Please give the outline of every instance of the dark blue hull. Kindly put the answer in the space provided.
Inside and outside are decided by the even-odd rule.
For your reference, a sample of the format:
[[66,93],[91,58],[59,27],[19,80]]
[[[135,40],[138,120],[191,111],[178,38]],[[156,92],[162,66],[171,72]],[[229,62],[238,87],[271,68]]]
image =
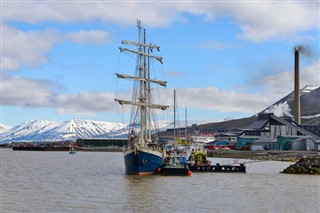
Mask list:
[[161,167],[162,166],[164,162],[163,158],[158,155],[152,153],[152,151],[148,152],[150,151],[144,150],[145,151],[140,150],[135,153],[135,152],[136,151],[132,150],[130,151],[126,151],[124,154],[124,160],[125,164],[126,174],[141,175],[153,174],[157,172],[157,169]]

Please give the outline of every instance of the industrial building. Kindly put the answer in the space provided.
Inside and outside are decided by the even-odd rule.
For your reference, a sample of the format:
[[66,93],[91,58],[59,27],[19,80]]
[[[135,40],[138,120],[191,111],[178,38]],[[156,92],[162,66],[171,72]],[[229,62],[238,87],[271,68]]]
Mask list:
[[236,147],[250,147],[251,150],[285,150],[308,151],[320,151],[320,137],[302,128],[292,121],[277,117],[272,114],[260,114],[257,120],[252,123],[249,128],[245,130],[241,136],[237,138]]

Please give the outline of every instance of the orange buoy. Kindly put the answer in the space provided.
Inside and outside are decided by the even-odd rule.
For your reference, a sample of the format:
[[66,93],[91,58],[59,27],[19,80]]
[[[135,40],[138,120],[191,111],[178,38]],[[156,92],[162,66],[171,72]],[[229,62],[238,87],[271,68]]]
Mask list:
[[157,171],[157,173],[160,173],[161,172],[161,168],[158,168]]
[[193,173],[189,170],[187,174],[189,176],[193,175],[191,174]]

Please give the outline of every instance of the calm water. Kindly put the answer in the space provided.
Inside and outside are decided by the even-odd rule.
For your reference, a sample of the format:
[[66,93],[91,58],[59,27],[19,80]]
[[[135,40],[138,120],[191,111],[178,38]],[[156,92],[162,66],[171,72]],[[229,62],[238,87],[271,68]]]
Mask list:
[[[190,177],[165,177],[156,175],[144,177],[130,176],[124,175],[124,166],[122,153],[92,152],[79,152],[75,155],[71,155],[67,152],[36,152],[16,151],[0,149],[1,169],[0,213],[19,212],[52,212],[56,213],[67,212],[212,212],[320,212],[320,176],[294,175],[288,175],[278,173],[291,164],[280,162],[262,162],[247,164],[247,174],[200,174],[195,173]],[[211,159],[213,163],[224,161],[227,159]]]

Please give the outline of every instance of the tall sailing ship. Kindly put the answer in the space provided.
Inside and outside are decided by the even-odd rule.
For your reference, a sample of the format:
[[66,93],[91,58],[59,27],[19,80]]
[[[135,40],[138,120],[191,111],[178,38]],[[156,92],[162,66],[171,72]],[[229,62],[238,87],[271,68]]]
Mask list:
[[123,74],[116,73],[117,77],[120,78],[132,80],[134,84],[133,92],[131,100],[125,100],[115,99],[120,105],[127,104],[132,106],[130,126],[128,143],[123,152],[126,174],[143,175],[156,173],[158,169],[163,165],[166,152],[163,144],[158,142],[153,133],[152,128],[155,124],[155,122],[151,121],[153,110],[157,109],[166,110],[169,106],[152,103],[151,88],[150,84],[157,84],[165,87],[167,83],[166,81],[161,81],[150,78],[150,60],[154,60],[160,62],[162,65],[162,57],[152,54],[155,51],[160,51],[160,47],[156,45],[146,42],[146,35],[145,30],[142,31],[141,23],[138,19],[137,23],[138,33],[138,41],[122,41],[122,45],[127,45],[131,47],[135,47],[135,49],[124,48],[120,47],[120,51],[134,54],[137,58],[137,64],[135,72],[135,75],[131,76]]

